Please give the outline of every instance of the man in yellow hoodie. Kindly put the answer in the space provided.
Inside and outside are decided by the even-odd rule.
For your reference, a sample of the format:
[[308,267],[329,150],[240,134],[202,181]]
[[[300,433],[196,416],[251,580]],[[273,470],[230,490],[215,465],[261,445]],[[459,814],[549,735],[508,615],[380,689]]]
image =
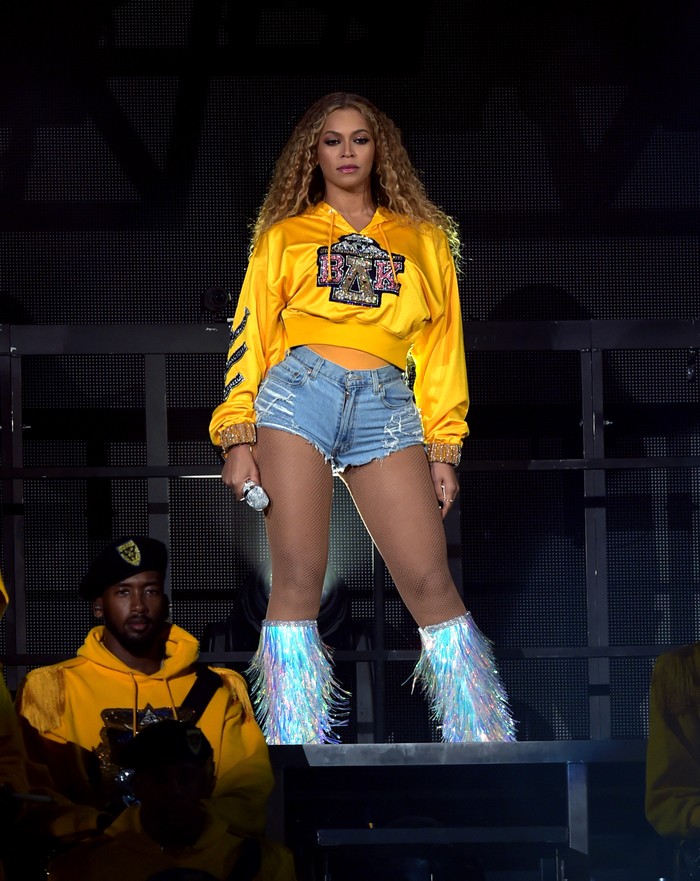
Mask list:
[[[5,871],[3,863],[12,858],[13,852],[8,849],[15,843],[16,837],[11,831],[17,822],[22,811],[22,803],[15,798],[16,793],[24,793],[29,789],[26,764],[20,729],[11,694],[7,687],[0,666],[0,820],[2,827],[2,847],[0,851],[0,881],[5,881]],[[8,596],[1,574],[0,576],[0,619],[4,615],[8,602]]]
[[48,769],[51,788],[72,801],[76,809],[57,818],[49,831],[60,844],[69,844],[100,831],[122,811],[129,799],[117,783],[118,751],[144,727],[166,718],[195,722],[212,744],[216,774],[214,793],[218,812],[231,830],[242,835],[259,835],[264,831],[267,801],[274,782],[267,746],[253,713],[244,678],[232,670],[198,665],[199,644],[192,635],[169,621],[169,600],[163,589],[168,559],[166,545],[147,536],[127,536],[109,544],[94,561],[79,586],[80,595],[91,602],[94,615],[104,623],[92,628],[74,658],[29,672],[18,688],[16,703],[30,760]]
[[647,747],[645,808],[648,821],[660,836],[675,842],[675,877],[680,881],[700,881],[700,643],[693,643],[661,654],[656,660],[652,676],[649,698],[649,734]]

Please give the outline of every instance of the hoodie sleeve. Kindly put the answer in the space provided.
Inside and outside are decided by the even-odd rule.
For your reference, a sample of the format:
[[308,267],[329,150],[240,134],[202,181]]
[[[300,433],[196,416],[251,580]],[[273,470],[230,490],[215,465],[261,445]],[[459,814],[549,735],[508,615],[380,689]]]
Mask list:
[[80,803],[78,793],[87,793],[92,787],[84,762],[84,756],[80,748],[52,729],[60,727],[65,705],[64,669],[59,665],[31,670],[20,683],[15,702],[26,759],[29,792],[51,796],[53,804],[34,807],[31,812],[32,822],[49,837],[65,844],[71,844],[102,829],[111,817],[95,805]]
[[0,786],[9,785],[13,791],[26,791],[28,787],[26,761],[18,720],[12,697],[5,684],[0,667]]
[[421,412],[429,460],[459,464],[462,440],[469,434],[466,419],[469,401],[461,310],[455,266],[445,234],[436,229],[432,235],[433,254],[427,256],[424,272],[431,315],[431,320],[414,342],[410,354],[415,366],[414,392],[417,404]]
[[661,836],[700,838],[700,697],[697,678],[697,651],[679,650],[659,656],[654,667],[650,690],[649,713],[649,735],[647,748],[645,809],[648,821]]
[[[208,733],[218,729],[220,740],[220,763],[216,770],[216,785],[211,802],[218,815],[226,821],[230,830],[239,835],[262,835],[266,826],[268,800],[274,784],[274,778],[267,744],[253,713],[244,678],[234,671],[215,668],[226,684],[227,706],[222,728],[219,702],[221,694],[211,700],[199,724]],[[218,727],[213,726],[218,720]]]
[[254,404],[260,383],[271,365],[281,360],[286,347],[284,329],[280,316],[284,303],[284,279],[281,259],[284,249],[281,233],[274,228],[263,235],[251,255],[237,303],[231,327],[228,352],[225,365],[223,402],[215,408],[210,422],[209,433],[212,443],[226,449],[234,443],[255,443],[255,421]]

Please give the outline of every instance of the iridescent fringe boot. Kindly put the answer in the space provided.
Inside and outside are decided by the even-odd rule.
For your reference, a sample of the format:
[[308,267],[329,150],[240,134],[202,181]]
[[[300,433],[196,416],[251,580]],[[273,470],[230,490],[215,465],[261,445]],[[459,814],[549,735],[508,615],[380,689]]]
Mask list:
[[413,685],[419,682],[430,704],[432,719],[439,724],[443,742],[503,741],[515,742],[515,724],[511,717],[506,694],[497,671],[491,643],[478,628],[469,612],[464,615],[438,624],[419,628],[422,650],[413,674]]
[[258,721],[268,744],[340,743],[333,728],[347,724],[349,695],[340,688],[333,674],[330,649],[321,642],[316,620],[288,621],[273,621],[263,620],[258,649],[250,662],[248,670],[252,697],[256,708]]

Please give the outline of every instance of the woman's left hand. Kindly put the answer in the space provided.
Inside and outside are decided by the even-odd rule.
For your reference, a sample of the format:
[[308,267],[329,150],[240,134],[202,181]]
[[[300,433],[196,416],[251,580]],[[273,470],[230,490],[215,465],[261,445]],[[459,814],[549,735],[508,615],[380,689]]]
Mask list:
[[459,492],[459,483],[456,470],[452,465],[446,463],[434,462],[430,465],[432,479],[436,494],[438,505],[441,509],[442,518],[444,519],[451,509]]

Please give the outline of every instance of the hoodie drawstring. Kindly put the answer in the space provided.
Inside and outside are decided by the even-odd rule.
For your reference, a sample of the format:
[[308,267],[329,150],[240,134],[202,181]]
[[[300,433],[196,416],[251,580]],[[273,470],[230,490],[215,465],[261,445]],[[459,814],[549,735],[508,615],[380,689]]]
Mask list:
[[331,220],[329,228],[327,251],[327,270],[329,285],[330,287],[331,275],[331,249],[334,235],[335,215],[335,210],[331,208],[330,212],[331,216]]
[[378,229],[382,239],[382,243],[388,255],[391,267],[394,283],[398,288],[398,281],[390,245],[383,223],[378,223]]
[[133,684],[134,701],[132,711],[132,731],[134,737],[138,732],[138,683],[133,673],[130,673]]
[[[139,692],[138,685],[138,681],[133,673],[131,673],[133,688],[134,699],[132,711],[132,729],[135,737],[139,730],[138,719],[138,707],[139,701],[138,696]],[[177,709],[168,679],[162,679],[168,694],[168,698],[173,719],[177,720],[179,718]]]
[[168,692],[171,710],[174,718],[176,721],[178,718],[178,712],[174,700],[168,679],[164,679],[165,686]]

